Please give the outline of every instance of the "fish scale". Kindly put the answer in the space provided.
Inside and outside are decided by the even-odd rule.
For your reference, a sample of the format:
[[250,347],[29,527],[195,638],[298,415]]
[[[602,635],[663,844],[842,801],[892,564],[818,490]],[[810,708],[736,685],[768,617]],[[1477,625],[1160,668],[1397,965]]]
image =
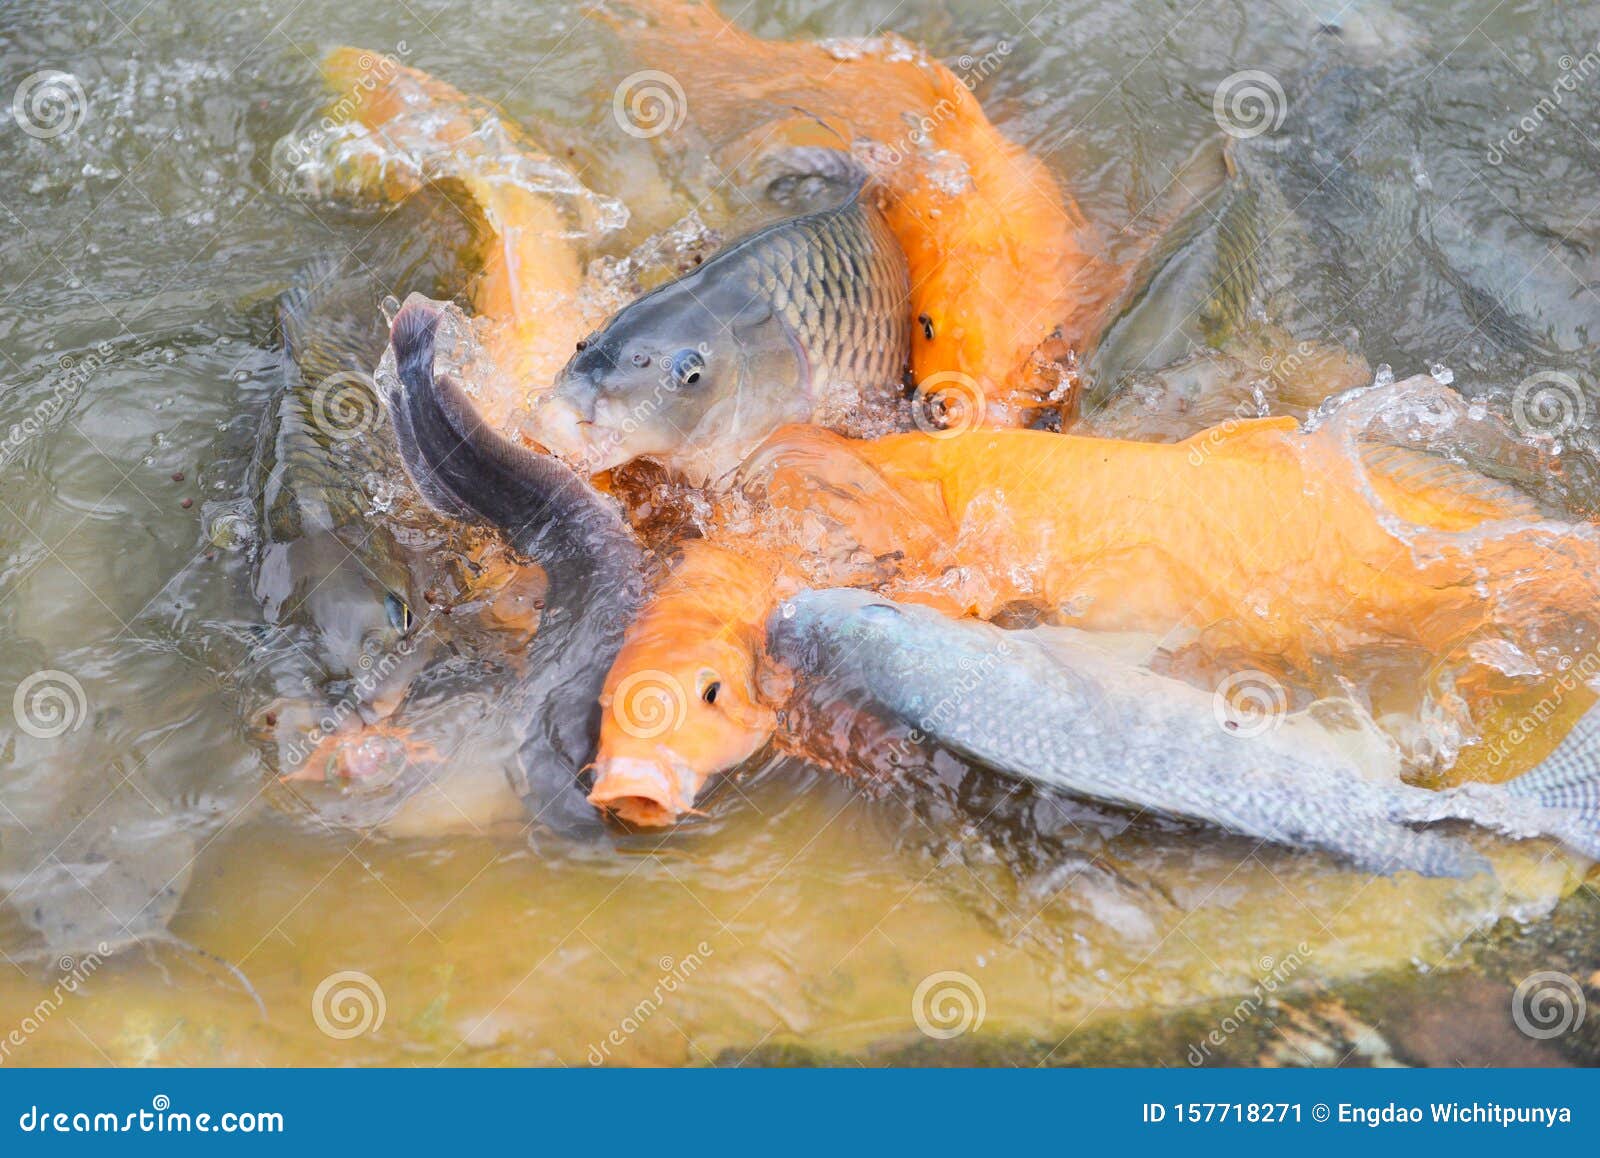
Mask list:
[[1587,858],[1600,857],[1600,717],[1586,720],[1551,761],[1505,785],[1470,784],[1438,792],[1364,774],[1346,754],[1279,719],[1235,722],[1231,731],[1212,694],[1127,663],[1079,632],[1050,628],[1008,631],[980,621],[949,619],[931,608],[897,604],[858,590],[802,591],[767,622],[769,654],[802,676],[839,681],[852,695],[968,759],[1047,787],[1129,808],[1198,820],[1256,839],[1333,853],[1380,874],[1408,870],[1431,876],[1466,876],[1490,866],[1471,844],[1431,825],[1461,821],[1517,839],[1550,835]]
[[813,386],[844,381],[870,390],[899,382],[910,340],[908,279],[898,246],[879,212],[855,198],[839,208],[780,224],[746,239],[752,294],[763,294],[781,312],[807,355],[813,374]]
[[887,411],[901,404],[900,383],[911,358],[910,286],[907,259],[876,205],[862,200],[860,187],[832,208],[778,221],[733,243],[690,272],[634,301],[581,343],[536,416],[538,439],[561,456],[580,461],[592,472],[646,455],[706,480],[734,467],[762,438],[784,423],[810,421],[852,430],[880,427]]

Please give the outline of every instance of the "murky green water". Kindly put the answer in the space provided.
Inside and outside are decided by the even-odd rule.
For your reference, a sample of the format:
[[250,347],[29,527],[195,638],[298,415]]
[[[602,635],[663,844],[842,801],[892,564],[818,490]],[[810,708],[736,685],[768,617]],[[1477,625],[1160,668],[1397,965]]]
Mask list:
[[[287,197],[268,169],[273,143],[317,113],[320,53],[340,42],[391,52],[583,147],[586,182],[625,200],[647,146],[615,131],[611,89],[631,67],[614,34],[563,5],[512,2],[218,7],[192,0],[119,0],[95,10],[24,0],[0,8],[0,97],[47,69],[75,76],[83,118],[69,134],[32,136],[7,120],[0,152],[0,429],[25,424],[0,469],[0,692],[50,671],[66,714],[59,736],[0,714],[0,870],[9,902],[0,972],[0,1032],[19,1027],[4,1063],[687,1063],[827,1059],[1181,1062],[1235,1010],[1217,1057],[1287,1063],[1596,1060],[1593,1033],[1537,1042],[1513,1027],[1510,990],[1528,972],[1556,970],[1595,990],[1600,934],[1591,894],[1572,893],[1580,867],[1534,845],[1500,854],[1498,881],[1371,880],[1327,861],[1107,812],[940,765],[921,783],[868,788],[777,761],[721,787],[702,818],[666,836],[529,837],[494,762],[507,754],[490,693],[458,705],[478,730],[450,782],[413,798],[381,828],[276,807],[246,721],[267,693],[255,657],[249,555],[214,549],[205,528],[245,498],[251,453],[280,376],[271,305],[306,261],[369,236],[377,214]],[[1600,326],[1594,286],[1600,228],[1600,75],[1583,64],[1600,39],[1600,11],[1559,4],[1402,5],[1398,16],[1334,7],[1353,65],[1313,85],[1312,10],[1298,3],[960,5],[757,3],[738,17],[763,36],[865,35],[885,23],[950,62],[1009,46],[978,92],[995,123],[1049,162],[1115,251],[1132,248],[1123,226],[1215,159],[1217,83],[1242,69],[1268,72],[1285,88],[1289,118],[1306,117],[1337,178],[1302,191],[1319,223],[1290,287],[1299,336],[1341,343],[1404,374],[1446,362],[1466,394],[1502,402],[1520,377],[1543,368],[1583,374]],[[647,205],[607,247],[621,254],[675,214]],[[1583,431],[1577,432],[1565,499],[1587,509]],[[1237,1017],[1239,996],[1266,991],[1260,1013]]]

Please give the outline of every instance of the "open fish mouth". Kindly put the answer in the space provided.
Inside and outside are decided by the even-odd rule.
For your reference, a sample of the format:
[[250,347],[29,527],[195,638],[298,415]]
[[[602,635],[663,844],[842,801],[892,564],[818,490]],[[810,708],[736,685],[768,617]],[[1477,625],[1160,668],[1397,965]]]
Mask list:
[[634,757],[613,757],[597,764],[594,784],[587,798],[588,802],[630,824],[640,827],[663,827],[673,825],[682,814],[694,812],[695,779],[687,766]]

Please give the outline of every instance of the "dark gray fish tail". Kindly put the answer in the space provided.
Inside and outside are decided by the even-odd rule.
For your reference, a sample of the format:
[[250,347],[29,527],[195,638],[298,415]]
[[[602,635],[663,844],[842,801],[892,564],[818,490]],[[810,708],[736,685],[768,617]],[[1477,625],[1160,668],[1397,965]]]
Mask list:
[[1551,754],[1537,767],[1505,784],[1506,790],[1514,796],[1531,801],[1558,814],[1551,834],[1574,850],[1591,859],[1600,860],[1600,709],[1592,708],[1585,714]]
[[554,824],[593,822],[594,813],[574,784],[578,773],[592,760],[599,734],[599,698],[607,674],[644,596],[643,553],[616,505],[555,458],[535,454],[505,438],[483,421],[458,383],[433,370],[439,307],[414,301],[399,311],[390,330],[400,388],[384,390],[406,470],[427,500],[444,513],[493,525],[505,533],[515,549],[544,567],[550,583],[539,628],[529,650],[529,677],[517,692],[527,705],[528,725],[521,752],[525,782],[519,786],[535,814]]

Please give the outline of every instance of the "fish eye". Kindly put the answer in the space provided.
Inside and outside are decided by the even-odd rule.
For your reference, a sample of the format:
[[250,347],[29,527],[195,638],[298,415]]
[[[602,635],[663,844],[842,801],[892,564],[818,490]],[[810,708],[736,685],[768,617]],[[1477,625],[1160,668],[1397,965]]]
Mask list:
[[648,354],[640,353],[634,353],[630,359],[633,366],[640,368],[648,367],[651,359]]
[[700,698],[708,705],[715,705],[721,688],[721,682],[716,673],[708,669],[702,669],[697,680]]
[[406,602],[392,592],[385,595],[385,608],[390,625],[402,634],[408,634],[411,630],[414,622],[411,610]]
[[680,385],[694,385],[700,381],[706,361],[697,349],[683,349],[672,355],[669,364],[669,370],[673,379]]

